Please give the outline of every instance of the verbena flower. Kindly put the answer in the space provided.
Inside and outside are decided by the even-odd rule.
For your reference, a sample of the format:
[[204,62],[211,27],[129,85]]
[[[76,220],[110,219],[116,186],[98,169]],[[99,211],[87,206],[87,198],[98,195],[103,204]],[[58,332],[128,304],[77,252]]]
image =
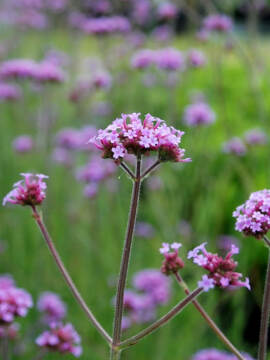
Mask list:
[[50,292],[45,292],[40,295],[40,296],[37,303],[38,310],[44,314],[44,321],[49,324],[58,322],[64,318],[66,314],[66,306],[58,295],[54,293]]
[[69,353],[75,356],[75,357],[79,357],[82,353],[82,349],[80,344],[81,340],[80,337],[71,324],[66,324],[64,325],[58,324],[52,327],[48,330],[42,333],[36,340],[36,344],[41,347],[47,348],[49,350],[54,352],[65,353]]
[[56,64],[50,61],[43,61],[37,65],[36,70],[34,75],[34,79],[40,83],[61,83],[65,80],[65,76],[61,68]]
[[36,62],[30,59],[11,59],[13,60],[8,60],[4,62],[0,65],[0,78],[5,79],[19,79],[34,78],[36,73],[37,67],[38,66]]
[[22,205],[28,205],[32,206],[39,205],[42,203],[46,196],[45,190],[47,186],[44,180],[49,177],[42,174],[22,173],[21,174],[24,179],[17,182],[13,185],[13,189],[4,197],[3,202],[4,207],[8,203]]
[[181,138],[184,133],[172,127],[167,126],[164,121],[149,114],[148,113],[142,121],[139,113],[134,113],[130,114],[122,114],[121,118],[117,119],[104,130],[99,130],[97,136],[94,137],[89,141],[95,144],[98,149],[102,150],[104,158],[112,158],[118,163],[129,154],[137,155],[138,153],[149,154],[152,152],[158,152],[159,161],[187,162],[191,159],[185,159],[184,156],[185,150],[179,147],[181,140]]
[[193,49],[189,51],[187,57],[188,65],[191,67],[195,68],[199,68],[203,67],[206,63],[206,58],[203,52],[195,49]]
[[79,28],[85,32],[89,34],[103,35],[113,33],[125,33],[129,31],[130,29],[130,23],[128,19],[128,18],[121,16],[114,16],[108,17],[102,16],[104,17],[94,18],[84,18],[82,23],[79,24]]
[[183,119],[186,125],[190,126],[194,126],[207,125],[212,124],[215,120],[216,116],[212,109],[211,109],[209,105],[201,101],[199,101],[189,105],[185,108],[184,115]]
[[22,135],[15,138],[12,143],[12,146],[15,151],[19,153],[25,153],[29,152],[33,149],[34,143],[32,137],[27,135]]
[[233,24],[231,18],[226,15],[222,14],[214,14],[206,17],[203,22],[203,28],[207,30],[208,31],[227,32],[229,32],[232,28]]
[[161,271],[164,274],[168,276],[169,275],[173,273],[177,273],[178,271],[184,267],[184,263],[182,259],[179,257],[178,252],[179,249],[182,245],[176,242],[171,244],[167,243],[163,243],[162,245],[164,245],[160,249],[160,253],[164,255],[164,260],[162,264]]
[[0,102],[5,101],[14,101],[20,99],[22,94],[21,95],[21,90],[18,86],[11,84],[0,82]]
[[232,245],[230,250],[225,257],[222,257],[217,254],[214,254],[207,251],[205,247],[206,243],[203,243],[188,253],[188,259],[193,259],[194,263],[208,271],[208,275],[203,275],[202,280],[198,282],[198,286],[202,287],[206,291],[215,286],[223,288],[232,287],[245,287],[250,290],[249,278],[247,278],[243,281],[241,280],[242,274],[235,271],[237,264],[232,257],[234,255],[239,253],[239,249],[234,245]]
[[162,274],[159,270],[153,269],[147,269],[139,272],[134,275],[133,280],[133,284],[134,288],[145,293],[150,296],[152,300],[155,304],[159,305],[167,303],[170,297],[171,289],[171,284],[168,278]]
[[[0,324],[8,324],[13,322],[15,318],[20,317],[24,317],[27,315],[28,311],[33,305],[32,298],[30,294],[24,290],[16,287],[14,283],[1,282],[0,283]],[[1,283],[5,285],[1,286]]]
[[259,239],[263,237],[270,229],[270,190],[266,189],[252,193],[247,201],[243,204],[237,207],[232,216],[236,218],[236,222],[235,229],[240,232],[248,236],[253,236]]
[[176,17],[178,12],[178,10],[174,3],[168,2],[163,2],[158,6],[157,13],[159,18],[163,20],[170,20]]
[[223,150],[225,153],[232,154],[239,156],[241,156],[245,155],[247,150],[245,145],[242,140],[238,137],[234,137],[232,138],[223,144]]
[[[234,355],[224,351],[219,350],[214,348],[209,348],[211,349],[205,349],[198,351],[194,356],[193,354],[192,360],[237,360],[237,357]],[[243,353],[242,354],[246,360],[255,360],[249,354]]]
[[264,145],[266,144],[268,140],[266,135],[265,132],[259,129],[252,129],[250,130],[249,130],[245,133],[244,138],[247,144],[251,146],[258,145]]
[[142,222],[138,221],[136,224],[135,231],[135,235],[139,237],[146,238],[153,238],[155,234],[155,230],[153,226],[150,224],[146,222]]

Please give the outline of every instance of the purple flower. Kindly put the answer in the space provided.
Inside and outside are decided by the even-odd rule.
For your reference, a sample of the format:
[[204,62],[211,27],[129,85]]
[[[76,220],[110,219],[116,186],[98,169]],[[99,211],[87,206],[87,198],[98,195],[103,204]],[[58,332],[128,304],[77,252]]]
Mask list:
[[94,34],[101,35],[113,33],[125,33],[129,31],[130,29],[130,24],[129,20],[125,17],[121,16],[114,16],[108,17],[102,16],[104,17],[94,18],[88,18],[83,19],[82,23],[79,24],[80,29],[89,34]]
[[64,148],[58,147],[59,148],[55,148],[52,154],[52,158],[54,162],[61,164],[67,167],[69,167],[71,166],[73,162],[73,158],[71,154],[68,150]]
[[228,32],[232,30],[232,26],[233,26],[231,18],[225,15],[221,14],[212,14],[214,15],[210,15],[204,19],[203,24],[203,28],[209,31]]
[[171,244],[165,243],[162,244],[162,248],[159,249],[160,253],[164,255],[164,260],[162,264],[161,271],[164,274],[168,276],[172,274],[176,274],[178,271],[184,267],[184,263],[182,259],[179,257],[178,252],[179,248],[183,245],[181,243],[175,242]]
[[[212,348],[213,349],[204,349],[197,352],[192,358],[192,360],[237,360],[236,356],[229,353]],[[242,354],[246,360],[254,360],[249,354],[243,353]]]
[[4,83],[0,83],[0,102],[3,101],[13,101],[17,100],[21,98],[21,90],[18,86],[10,84]]
[[131,60],[131,63],[132,67],[139,69],[144,69],[149,67],[153,65],[155,60],[155,51],[153,50],[148,49],[144,49],[136,52],[133,56]]
[[106,72],[97,72],[92,79],[92,83],[94,87],[98,89],[102,89],[106,90],[110,88],[112,83],[112,79],[110,74]]
[[233,215],[236,219],[235,229],[240,232],[247,236],[253,236],[259,239],[263,237],[270,229],[270,190],[266,189],[252,193],[247,201],[243,204],[237,207],[237,208],[233,213]]
[[180,143],[183,132],[167,126],[164,121],[149,114],[148,113],[142,121],[139,113],[134,113],[130,114],[123,114],[105,129],[98,131],[98,135],[94,137],[90,140],[98,149],[102,150],[104,158],[113,158],[118,164],[128,153],[136,155],[139,151],[142,153],[158,152],[160,161],[188,162],[191,159],[184,159],[184,150],[178,147]]
[[[215,283],[213,279],[208,277],[207,275],[203,275],[201,280],[199,281],[198,282],[198,287],[204,288],[203,289],[204,292],[208,292],[211,289],[215,287]],[[227,282],[226,285],[227,286],[228,286]]]
[[155,234],[155,230],[153,226],[151,224],[144,222],[137,222],[136,224],[135,231],[135,235],[139,237],[148,238],[153,238]]
[[195,50],[190,50],[187,57],[188,63],[191,66],[189,67],[198,68],[203,67],[206,63],[206,58],[203,52],[202,52],[198,50],[194,49]]
[[65,76],[63,72],[59,66],[53,62],[47,60],[38,64],[35,74],[34,79],[39,82],[42,83],[60,83],[64,81],[65,77]]
[[268,140],[266,134],[262,130],[256,129],[252,129],[248,131],[247,131],[244,136],[246,143],[251,146],[256,145],[264,145],[266,144]]
[[168,278],[164,275],[158,270],[154,269],[146,269],[148,270],[143,270],[135,274],[133,278],[133,285],[136,289],[145,293],[150,296],[155,304],[165,304],[169,301],[171,290],[171,284]]
[[42,293],[38,300],[37,306],[39,311],[43,313],[44,313],[44,318],[45,322],[49,324],[53,323],[58,322],[64,318],[66,314],[66,306],[58,295],[54,293],[50,292],[46,292]]
[[[233,255],[238,254],[240,250],[234,245],[232,245],[230,250],[224,258],[216,254],[211,253],[207,251],[205,247],[206,243],[203,243],[188,253],[188,259],[192,259],[195,264],[202,267],[209,272],[208,276],[203,276],[202,280],[197,284],[206,289],[210,289],[212,285],[217,286],[222,288],[233,287],[245,287],[250,290],[249,279],[241,280],[242,274],[234,271],[238,263],[233,260]],[[207,280],[209,279],[214,281]]]
[[82,349],[80,344],[81,340],[80,337],[71,324],[64,324],[66,325],[57,324],[56,326],[51,326],[50,330],[44,332],[36,339],[36,343],[38,346],[46,348],[51,351],[62,353],[69,353],[75,356],[75,357],[79,357],[82,353]]
[[179,70],[183,70],[185,66],[184,56],[183,55],[180,51],[173,48],[163,48],[165,49],[158,50],[156,51],[155,58],[155,63],[158,68],[165,70],[172,70],[174,71]]
[[16,317],[24,317],[27,315],[28,311],[33,305],[32,298],[30,294],[24,290],[19,288],[15,287],[15,284],[10,285],[6,286],[1,286],[0,282],[0,322],[6,324],[4,323],[9,323],[13,322]]
[[242,140],[238,137],[233,137],[228,141],[223,144],[223,151],[228,154],[233,154],[239,156],[244,156],[246,153],[246,147]]
[[21,135],[13,140],[12,145],[13,148],[16,152],[21,153],[25,153],[29,152],[33,149],[34,143],[32,137],[31,137],[27,135]]
[[214,112],[213,111],[209,106],[209,105],[201,101],[193,104],[189,105],[185,108],[184,114],[184,118],[183,119],[186,125],[191,126],[207,125],[212,124],[215,120],[216,117]]
[[3,207],[8,203],[22,205],[28,205],[32,206],[39,205],[42,203],[46,196],[45,190],[47,186],[44,180],[49,177],[42,174],[21,173],[24,179],[17,182],[13,185],[13,189],[4,197],[3,202]]
[[178,12],[178,10],[174,3],[168,2],[164,2],[160,4],[157,10],[158,16],[160,19],[165,20],[170,20],[176,17]]
[[0,66],[0,78],[5,79],[19,79],[34,78],[36,73],[37,67],[38,67],[37,63],[32,60],[28,59],[13,59],[2,63]]

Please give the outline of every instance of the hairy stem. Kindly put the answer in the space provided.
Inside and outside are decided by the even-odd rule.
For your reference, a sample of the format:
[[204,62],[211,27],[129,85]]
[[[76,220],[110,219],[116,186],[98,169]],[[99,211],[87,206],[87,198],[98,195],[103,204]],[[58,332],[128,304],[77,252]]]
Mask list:
[[[241,354],[230,341],[219,328],[212,319],[207,313],[197,300],[193,300],[192,302],[195,307],[206,321],[208,324],[216,334],[221,340],[239,360],[244,360],[244,358]],[[190,292],[187,286],[180,275],[181,274],[175,273],[175,275],[176,279],[179,284],[184,290],[187,296],[188,294],[189,296]]]
[[165,315],[148,327],[140,332],[136,335],[120,343],[119,345],[121,348],[125,348],[134,345],[140,340],[158,329],[165,324],[179,313],[190,303],[201,293],[203,289],[201,288],[197,288],[188,296],[183,300],[182,300],[173,308]]
[[260,332],[259,339],[258,360],[265,360],[267,357],[267,351],[268,331],[268,327],[270,311],[270,248],[269,250],[268,261],[266,277],[265,284],[263,299],[263,303],[262,308],[261,317]]
[[136,174],[136,178],[133,184],[133,189],[129,216],[125,242],[124,247],[121,263],[116,299],[116,304],[114,321],[113,340],[113,345],[117,345],[121,338],[121,328],[123,312],[124,296],[124,291],[126,283],[129,261],[134,230],[136,219],[139,197],[141,181],[141,157],[140,153],[137,157]]
[[84,300],[73,282],[60,257],[47,230],[45,225],[42,220],[40,215],[34,205],[32,208],[33,212],[33,216],[42,234],[55,261],[66,282],[78,303],[94,326],[102,336],[106,339],[108,343],[113,342],[111,338],[95,317],[91,311],[86,304]]

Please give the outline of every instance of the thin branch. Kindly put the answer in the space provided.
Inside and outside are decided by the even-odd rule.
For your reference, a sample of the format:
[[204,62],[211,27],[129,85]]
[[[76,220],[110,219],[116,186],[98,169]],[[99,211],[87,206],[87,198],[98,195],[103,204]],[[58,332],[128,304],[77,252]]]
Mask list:
[[201,288],[197,288],[188,296],[183,300],[182,300],[172,309],[165,315],[148,327],[140,332],[136,335],[124,341],[119,344],[119,347],[124,348],[134,345],[140,340],[153,332],[165,324],[179,313],[190,303],[201,293],[203,289]]
[[270,241],[266,235],[264,235],[263,238],[264,241],[269,248],[270,246]]
[[140,153],[137,157],[136,174],[136,179],[133,184],[133,189],[129,216],[125,242],[124,249],[122,256],[117,292],[116,297],[116,304],[114,322],[113,341],[113,345],[117,345],[121,338],[121,330],[123,312],[124,300],[124,293],[126,282],[127,275],[132,243],[134,230],[136,219],[139,197],[141,181],[141,157]]
[[260,332],[259,339],[258,360],[265,360],[267,357],[267,353],[268,331],[268,327],[270,311],[270,248],[269,250],[268,261],[266,277],[265,284],[264,292],[262,309],[261,316]]
[[149,173],[153,171],[161,164],[160,160],[158,160],[154,163],[142,174],[141,179],[144,180],[144,179]]
[[131,171],[127,165],[123,162],[121,162],[120,166],[127,174],[132,180],[135,180],[136,178],[132,171]]
[[[207,313],[197,300],[193,300],[192,302],[195,307],[206,321],[208,324],[216,334],[226,346],[230,349],[232,353],[234,353],[236,357],[240,360],[245,360],[243,356],[241,354],[230,341],[219,328],[212,319]],[[179,285],[183,288],[186,295],[187,295],[191,294],[187,286],[179,273],[175,273],[175,277]]]
[[91,311],[86,304],[84,300],[73,282],[60,257],[47,230],[46,227],[34,205],[32,208],[34,218],[42,234],[55,261],[66,282],[77,301],[87,316],[94,326],[102,336],[106,339],[108,343],[112,343],[112,339],[95,317]]

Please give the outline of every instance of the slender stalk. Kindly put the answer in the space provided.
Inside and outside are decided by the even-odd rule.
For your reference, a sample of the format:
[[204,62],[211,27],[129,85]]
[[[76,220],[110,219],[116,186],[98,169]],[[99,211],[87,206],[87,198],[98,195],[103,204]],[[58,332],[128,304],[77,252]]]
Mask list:
[[132,171],[131,171],[127,165],[123,162],[121,162],[120,166],[127,174],[131,179],[135,180],[136,178]]
[[2,352],[3,360],[8,360],[10,359],[9,352],[9,341],[7,336],[4,336],[2,339]]
[[183,300],[182,300],[172,309],[165,315],[148,327],[140,332],[136,335],[120,343],[119,345],[121,348],[125,348],[134,345],[140,340],[153,332],[165,324],[179,313],[190,303],[201,293],[203,289],[201,288],[197,288],[188,296]]
[[270,240],[266,237],[268,236],[264,236],[263,239],[266,244],[266,245],[270,247]]
[[33,212],[33,216],[42,234],[55,261],[66,282],[78,303],[85,313],[91,322],[101,335],[105,338],[108,343],[112,342],[111,338],[95,317],[91,311],[86,304],[84,300],[73,282],[60,257],[47,230],[46,227],[34,205],[32,208]]
[[158,160],[150,166],[142,175],[141,177],[143,181],[145,177],[153,171],[161,164],[160,160]]
[[121,328],[123,312],[124,296],[124,292],[126,281],[127,274],[132,242],[136,218],[139,199],[140,188],[141,182],[141,157],[140,153],[137,157],[136,172],[136,178],[133,184],[133,190],[127,230],[123,254],[122,257],[116,298],[116,304],[114,321],[113,340],[113,345],[117,345],[121,338]]
[[[240,360],[244,360],[244,358],[241,354],[230,341],[219,328],[199,303],[197,300],[193,300],[192,302],[195,307],[206,321],[208,324],[216,334],[226,346],[230,349],[232,353],[234,353],[236,357]],[[191,294],[187,286],[179,273],[175,273],[175,277],[180,286],[184,289],[184,291],[187,295]]]
[[110,360],[119,360],[121,356],[121,350],[112,348],[111,351],[110,356]]
[[262,308],[261,317],[260,332],[259,339],[258,360],[265,360],[267,357],[267,351],[268,331],[268,327],[270,311],[270,248],[269,250],[268,261],[266,277],[265,284],[263,299],[263,303]]

